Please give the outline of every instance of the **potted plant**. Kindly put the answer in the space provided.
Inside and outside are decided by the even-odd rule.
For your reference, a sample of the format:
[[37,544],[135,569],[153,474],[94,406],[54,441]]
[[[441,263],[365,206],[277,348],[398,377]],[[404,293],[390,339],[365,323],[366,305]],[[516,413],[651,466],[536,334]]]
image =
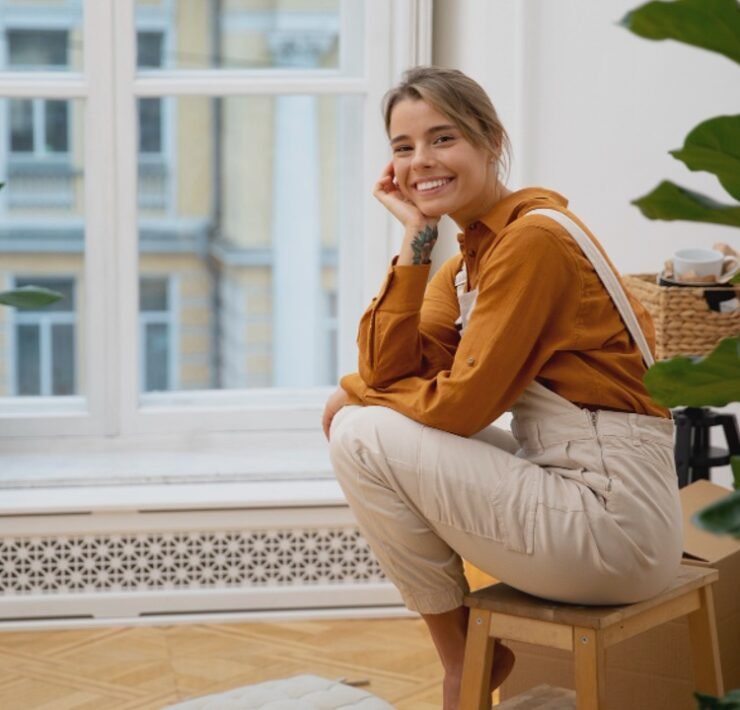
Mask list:
[[[732,201],[728,203],[720,202],[669,181],[663,181],[649,193],[633,201],[647,218],[666,220],[687,220],[740,227],[740,115],[712,117],[693,128],[686,137],[683,147],[669,152],[693,171],[699,170],[714,174]],[[623,19],[621,24],[637,35],[652,40],[671,39],[721,54],[740,64],[740,6],[736,0],[673,0],[649,2],[632,10]],[[721,341],[713,351],[703,358],[677,357],[657,363],[650,368],[645,377],[646,387],[658,402],[669,407],[692,407],[721,406],[740,401],[740,337],[731,337]],[[731,461],[735,491],[693,517],[696,524],[716,534],[730,534],[740,539],[740,457],[734,456]],[[722,699],[696,694],[702,710],[740,709],[740,690],[733,690]]]

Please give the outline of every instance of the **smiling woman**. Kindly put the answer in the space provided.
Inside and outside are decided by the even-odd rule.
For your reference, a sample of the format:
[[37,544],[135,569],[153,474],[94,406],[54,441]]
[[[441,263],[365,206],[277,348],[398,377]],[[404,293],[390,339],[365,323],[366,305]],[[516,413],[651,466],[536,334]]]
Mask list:
[[[422,613],[444,666],[444,710],[457,709],[467,618],[462,558],[494,577],[534,595],[579,604],[626,603],[648,598],[662,590],[675,576],[681,555],[680,512],[672,451],[673,426],[666,411],[651,400],[641,380],[652,359],[652,327],[646,312],[626,295],[599,243],[556,192],[536,187],[511,192],[502,181],[508,138],[482,88],[456,70],[419,66],[385,97],[385,119],[392,155],[374,189],[374,195],[404,226],[404,239],[384,284],[359,323],[359,372],[345,376],[327,404],[323,418],[335,472],[363,532],[385,572],[397,586],[408,607]],[[446,213],[459,225],[460,254],[445,262],[427,285],[438,220]],[[491,688],[500,685],[513,667],[513,653],[499,644],[491,672]],[[512,435],[489,426],[509,408],[513,412]]]

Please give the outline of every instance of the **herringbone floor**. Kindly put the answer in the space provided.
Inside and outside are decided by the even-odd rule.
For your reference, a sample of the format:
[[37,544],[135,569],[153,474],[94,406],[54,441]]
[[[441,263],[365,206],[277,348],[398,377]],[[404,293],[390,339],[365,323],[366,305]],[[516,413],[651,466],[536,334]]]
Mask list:
[[185,624],[168,626],[100,628],[76,630],[7,632],[0,633],[0,709],[8,710],[154,710],[182,699],[276,678],[311,672],[326,678],[369,679],[368,689],[401,710],[438,710],[441,706],[441,668],[422,620],[409,619],[381,619],[267,623]]

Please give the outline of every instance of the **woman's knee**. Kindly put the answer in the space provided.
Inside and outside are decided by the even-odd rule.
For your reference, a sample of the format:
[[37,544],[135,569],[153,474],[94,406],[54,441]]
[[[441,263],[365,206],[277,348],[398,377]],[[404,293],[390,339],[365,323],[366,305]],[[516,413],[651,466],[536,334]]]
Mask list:
[[399,436],[399,428],[404,421],[411,422],[406,417],[388,408],[375,406],[364,407],[360,406],[348,406],[339,411],[331,425],[330,436],[330,457],[339,478],[349,468],[367,468],[379,455],[381,459],[388,448],[393,449],[393,440]]

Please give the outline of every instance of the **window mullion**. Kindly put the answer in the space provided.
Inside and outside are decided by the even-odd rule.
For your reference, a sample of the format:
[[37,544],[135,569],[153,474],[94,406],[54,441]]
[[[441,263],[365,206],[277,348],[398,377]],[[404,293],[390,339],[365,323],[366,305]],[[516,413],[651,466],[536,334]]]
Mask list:
[[116,203],[116,230],[117,240],[115,256],[117,271],[117,320],[113,336],[117,351],[115,408],[120,421],[121,433],[131,432],[139,403],[138,361],[140,352],[138,314],[138,261],[137,184],[137,124],[138,116],[134,89],[136,56],[135,0],[111,0],[114,14],[114,25],[117,29],[114,44],[114,124]]
[[85,147],[86,189],[85,309],[85,378],[89,410],[101,433],[112,435],[119,430],[114,388],[120,347],[117,338],[117,282],[115,248],[119,238],[116,218],[114,129],[116,118],[113,89],[113,62],[111,49],[114,45],[113,8],[121,0],[86,0],[84,7],[84,66],[88,90],[85,109],[86,137]]

